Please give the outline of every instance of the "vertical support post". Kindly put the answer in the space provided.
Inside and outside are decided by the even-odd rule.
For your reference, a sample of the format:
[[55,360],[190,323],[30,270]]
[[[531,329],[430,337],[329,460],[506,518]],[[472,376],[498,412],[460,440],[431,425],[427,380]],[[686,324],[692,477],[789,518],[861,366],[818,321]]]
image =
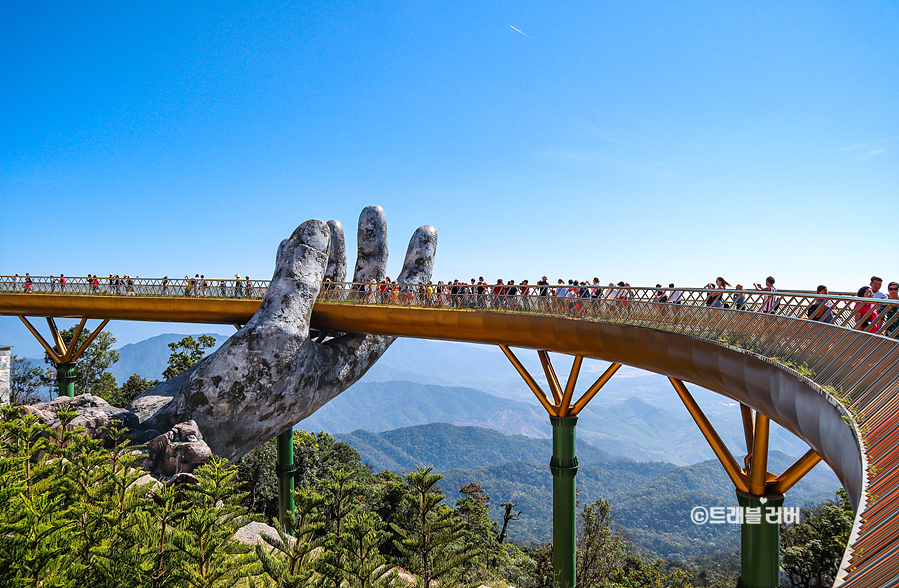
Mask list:
[[277,465],[276,470],[279,480],[279,519],[284,529],[289,533],[293,533],[290,514],[295,513],[295,508],[293,496],[295,471],[293,447],[293,427],[278,435],[277,450]]
[[57,370],[58,396],[75,397],[75,362],[61,362],[57,364]]
[[576,416],[564,417],[550,416],[553,434],[553,455],[550,463],[553,479],[553,588],[575,588],[576,582],[576,486],[575,479],[578,467],[576,452]]
[[[741,526],[741,574],[737,588],[778,588],[780,584],[779,546],[780,532],[779,516],[775,514],[783,505],[784,495],[754,496],[737,490],[738,503],[744,514],[744,520]],[[746,517],[747,513],[760,513],[760,519]],[[772,518],[768,517],[768,512],[772,513]]]

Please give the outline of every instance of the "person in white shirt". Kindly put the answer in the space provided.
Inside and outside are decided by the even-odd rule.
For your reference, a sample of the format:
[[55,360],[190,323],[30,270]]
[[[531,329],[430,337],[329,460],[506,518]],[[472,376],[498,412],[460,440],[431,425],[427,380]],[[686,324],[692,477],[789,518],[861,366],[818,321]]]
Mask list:
[[[764,296],[762,311],[764,313],[773,313],[776,309],[779,303],[779,297],[772,294]],[[754,284],[757,290],[771,292],[773,293],[777,291],[774,286],[775,280],[772,276],[766,277],[766,285],[764,288],[758,283]]]
[[674,289],[675,287],[674,283],[670,283],[669,286],[671,292],[668,297],[668,303],[679,304],[682,292]]

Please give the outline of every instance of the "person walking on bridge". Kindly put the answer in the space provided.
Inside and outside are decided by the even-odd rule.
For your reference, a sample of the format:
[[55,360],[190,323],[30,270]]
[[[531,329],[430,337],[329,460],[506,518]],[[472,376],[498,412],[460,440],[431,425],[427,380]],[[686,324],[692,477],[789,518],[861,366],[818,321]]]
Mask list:
[[825,297],[828,293],[828,289],[826,285],[818,285],[816,292],[820,297],[807,307],[806,313],[809,319],[813,321],[817,321],[831,324],[834,318],[832,312],[833,302]]
[[770,292],[772,294],[763,295],[763,303],[761,311],[765,313],[773,314],[777,309],[779,302],[778,297],[773,293],[776,293],[776,288],[774,287],[775,279],[771,276],[766,277],[766,285],[764,288],[758,283],[754,284],[755,288],[760,291]]
[[[877,333],[878,325],[878,318],[879,314],[876,304],[860,301],[855,303],[853,316],[855,320],[855,329],[860,330],[864,330],[873,333]],[[872,288],[868,286],[861,287],[856,295],[860,298],[868,298],[873,300],[873,292]]]

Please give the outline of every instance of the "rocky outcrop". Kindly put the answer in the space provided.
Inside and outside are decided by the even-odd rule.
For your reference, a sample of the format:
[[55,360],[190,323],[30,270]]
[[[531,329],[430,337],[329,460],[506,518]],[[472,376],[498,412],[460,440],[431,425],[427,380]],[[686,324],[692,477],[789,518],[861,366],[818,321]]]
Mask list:
[[141,459],[134,465],[143,467],[157,477],[170,478],[178,474],[191,472],[197,467],[207,462],[212,454],[196,424],[192,421],[176,424],[163,435],[153,429],[142,428],[137,415],[125,409],[114,407],[101,397],[86,394],[73,397],[60,397],[52,401],[23,407],[24,412],[36,415],[41,423],[57,430],[62,425],[57,413],[68,406],[78,414],[69,424],[70,428],[84,427],[84,434],[103,441],[108,448],[112,442],[103,430],[119,420],[119,426],[128,429],[127,439],[140,444],[147,443],[146,458]]
[[86,435],[93,438],[107,440],[103,429],[110,426],[113,420],[119,421],[121,427],[136,429],[139,424],[138,416],[125,409],[112,406],[107,401],[100,397],[87,394],[71,397],[59,397],[51,401],[22,407],[27,412],[36,415],[41,423],[58,430],[61,424],[57,414],[61,409],[68,407],[74,410],[78,415],[70,422],[69,427],[84,427]]
[[148,458],[147,469],[157,474],[168,477],[178,474],[191,472],[197,467],[208,462],[212,454],[210,448],[203,440],[202,435],[194,421],[188,421],[176,425],[165,433],[147,442]]

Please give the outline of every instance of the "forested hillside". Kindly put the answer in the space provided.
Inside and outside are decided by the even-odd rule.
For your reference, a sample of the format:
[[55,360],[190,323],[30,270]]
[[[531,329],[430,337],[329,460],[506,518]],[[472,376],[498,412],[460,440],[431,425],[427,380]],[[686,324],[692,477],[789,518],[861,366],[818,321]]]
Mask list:
[[[432,466],[446,475],[440,484],[449,497],[470,482],[477,481],[496,503],[515,502],[523,516],[510,527],[509,539],[525,543],[551,541],[552,479],[548,465],[552,451],[551,440],[506,435],[478,427],[464,427],[435,423],[379,433],[361,431],[335,436],[358,450],[363,460],[377,471],[384,469],[402,473],[418,465]],[[738,547],[739,528],[729,525],[694,525],[689,518],[693,506],[736,506],[734,490],[720,464],[715,459],[681,468],[665,462],[639,462],[609,454],[584,441],[578,441],[579,470],[578,475],[579,499],[585,504],[600,499],[609,500],[615,507],[616,519],[634,542],[664,557],[685,558]],[[800,506],[832,498],[840,483],[828,468],[819,466],[791,490],[787,498],[787,506]],[[771,471],[784,471],[794,460],[779,452],[772,452],[768,459]],[[501,511],[495,508],[489,513],[496,522],[501,521]]]

